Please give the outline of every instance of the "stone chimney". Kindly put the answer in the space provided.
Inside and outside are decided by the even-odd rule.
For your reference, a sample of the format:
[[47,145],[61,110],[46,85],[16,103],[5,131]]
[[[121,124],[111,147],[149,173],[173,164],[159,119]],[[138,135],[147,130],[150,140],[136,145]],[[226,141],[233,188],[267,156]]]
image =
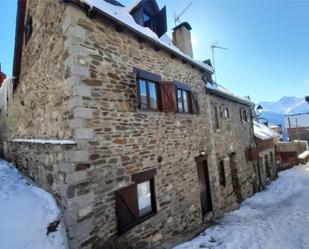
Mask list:
[[173,42],[175,46],[176,46],[183,52],[191,57],[193,57],[193,53],[191,39],[191,29],[192,29],[189,23],[185,22],[182,23],[174,28],[173,31]]

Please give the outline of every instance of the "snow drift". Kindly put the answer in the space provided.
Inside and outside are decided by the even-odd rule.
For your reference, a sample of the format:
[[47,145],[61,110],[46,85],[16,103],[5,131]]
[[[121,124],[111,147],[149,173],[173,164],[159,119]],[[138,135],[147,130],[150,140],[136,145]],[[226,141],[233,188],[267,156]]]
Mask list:
[[60,222],[61,218],[61,213],[54,198],[44,190],[30,184],[16,169],[14,165],[10,164],[5,161],[0,159],[0,216],[1,220],[0,225],[0,249],[67,249],[67,242],[63,224]]

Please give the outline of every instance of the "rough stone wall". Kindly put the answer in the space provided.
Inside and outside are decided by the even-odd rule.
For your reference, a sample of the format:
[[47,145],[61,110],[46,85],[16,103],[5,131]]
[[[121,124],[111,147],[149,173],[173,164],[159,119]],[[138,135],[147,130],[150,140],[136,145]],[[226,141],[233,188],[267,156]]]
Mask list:
[[[9,139],[18,137],[72,139],[77,142],[75,146],[20,144],[7,141],[5,149],[8,158],[14,158],[19,166],[38,183],[56,195],[62,206],[71,248],[152,248],[177,235],[183,237],[197,230],[202,224],[202,218],[195,158],[204,150],[208,156],[208,166],[212,199],[214,211],[209,217],[218,215],[230,205],[234,205],[235,199],[228,188],[223,189],[219,182],[218,167],[218,158],[227,158],[227,152],[236,152],[243,198],[251,194],[250,176],[251,170],[244,160],[244,147],[249,145],[249,124],[241,129],[232,123],[232,134],[227,134],[225,129],[213,136],[213,129],[210,97],[206,95],[201,71],[161,50],[155,49],[152,44],[145,41],[141,42],[129,31],[117,32],[112,23],[100,17],[90,19],[78,8],[70,4],[50,0],[30,1],[27,7],[33,17],[33,34],[23,52],[22,71],[19,84],[15,92],[9,113],[8,130],[4,136]],[[135,77],[133,73],[133,66],[161,75],[164,81],[175,80],[190,84],[199,95],[200,115],[154,112],[143,112],[137,109]],[[117,224],[114,191],[131,183],[131,175],[149,168],[156,168],[155,185],[158,211],[156,215],[122,235],[117,235]],[[230,104],[233,117],[238,117],[235,105]],[[163,161],[158,163],[158,157],[162,157]],[[44,170],[38,169],[41,164]]]
[[13,138],[17,137],[34,138],[50,137],[55,138],[67,138],[72,136],[67,121],[69,115],[68,110],[68,98],[70,89],[65,81],[63,67],[63,61],[66,56],[66,52],[64,46],[65,37],[62,31],[62,25],[64,14],[64,5],[52,0],[29,0],[27,3],[27,14],[31,15],[33,19],[33,30],[32,35],[27,45],[23,44],[23,53],[20,79],[19,84],[14,92],[14,96],[9,108],[9,112],[7,128],[1,135],[6,138]]
[[[78,231],[72,226],[70,230],[72,241],[77,247],[110,248],[151,248],[176,235],[184,236],[196,230],[202,223],[197,174],[195,159],[203,149],[208,156],[208,165],[214,210],[220,210],[219,198],[218,170],[210,135],[212,124],[209,114],[209,107],[203,81],[200,79],[203,73],[162,50],[156,51],[152,44],[138,41],[134,35],[127,31],[117,32],[112,23],[99,17],[90,20],[79,8],[70,5],[66,17],[66,22],[72,41],[68,59],[65,63],[69,73],[75,68],[79,68],[76,74],[72,73],[68,76],[78,89],[73,121],[75,126],[73,133],[75,139],[84,152],[89,154],[84,163],[88,165],[83,171],[87,176],[82,183],[86,192],[75,197],[75,202],[83,202],[87,207],[87,215],[78,221]],[[201,111],[200,115],[153,112],[144,112],[137,109],[135,76],[133,72],[133,66],[161,75],[163,81],[177,80],[192,85],[193,89],[198,92]],[[114,191],[131,183],[131,175],[149,168],[156,168],[155,185],[158,214],[122,235],[117,235],[117,223]],[[163,161],[159,163],[157,157],[162,157]]]
[[36,184],[52,193],[63,207],[67,206],[65,197],[63,199],[63,187],[65,182],[66,174],[69,168],[69,162],[66,151],[69,151],[75,147],[75,145],[44,144],[37,143],[6,141],[4,143],[4,152],[7,160],[16,164],[19,170],[33,180]]
[[[33,28],[32,35],[27,45],[24,44],[21,66],[21,73],[19,83],[15,89],[9,109],[7,125],[8,129],[1,134],[3,141],[1,146],[5,158],[16,163],[18,168],[22,170],[27,175],[34,179],[37,184],[54,194],[61,205],[69,235],[73,233],[83,239],[91,230],[92,225],[88,221],[83,222],[82,218],[87,216],[88,208],[92,196],[87,195],[87,185],[85,179],[89,180],[85,169],[91,165],[82,162],[89,160],[89,153],[84,144],[88,142],[82,139],[76,146],[46,145],[31,143],[19,143],[11,141],[16,138],[39,139],[73,139],[77,137],[85,137],[84,130],[74,130],[79,124],[76,118],[89,117],[88,111],[81,108],[75,108],[79,102],[79,98],[84,92],[84,87],[76,83],[74,76],[82,74],[82,69],[73,65],[70,54],[74,54],[74,37],[72,33],[79,34],[78,29],[74,30],[70,25],[70,19],[67,14],[67,4],[52,0],[28,0],[27,11],[33,18]],[[75,244],[71,242],[71,248],[78,248]],[[84,230],[80,229],[82,225]]]
[[[245,154],[246,149],[254,145],[252,125],[250,117],[248,122],[241,121],[240,116],[239,109],[242,108],[247,110],[248,116],[250,116],[250,107],[234,102],[230,101],[214,95],[210,95],[210,102],[212,114],[212,119],[214,116],[213,111],[214,113],[213,107],[217,105],[219,125],[219,130],[212,127],[214,131],[214,139],[217,156],[217,160],[224,160],[224,164],[226,183],[225,187],[221,185],[222,200],[223,200],[221,204],[222,208],[228,208],[233,207],[237,199],[236,194],[233,188],[230,157],[231,153],[235,153],[236,171],[240,189],[241,199],[244,199],[253,194],[253,186],[255,179],[255,174],[253,162],[247,161]],[[229,108],[229,118],[222,118],[220,112],[220,108]]]

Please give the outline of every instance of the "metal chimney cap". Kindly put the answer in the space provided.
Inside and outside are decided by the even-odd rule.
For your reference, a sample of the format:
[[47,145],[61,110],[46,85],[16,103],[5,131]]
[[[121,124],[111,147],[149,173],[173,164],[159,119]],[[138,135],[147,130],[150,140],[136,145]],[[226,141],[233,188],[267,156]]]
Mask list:
[[185,27],[189,30],[193,30],[192,29],[191,25],[187,22],[184,22],[180,24],[173,28],[174,31],[180,29],[181,27]]

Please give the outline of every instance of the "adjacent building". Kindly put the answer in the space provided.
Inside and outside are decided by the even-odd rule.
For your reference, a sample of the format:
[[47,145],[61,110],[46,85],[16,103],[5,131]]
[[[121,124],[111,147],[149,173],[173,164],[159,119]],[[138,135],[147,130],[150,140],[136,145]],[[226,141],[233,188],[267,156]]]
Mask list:
[[269,127],[259,122],[254,120],[254,133],[256,145],[254,152],[257,162],[256,168],[255,170],[257,175],[255,184],[256,190],[260,190],[268,183],[276,178],[277,178],[278,167],[276,157],[276,145],[279,139],[280,134],[274,131]]
[[247,152],[256,146],[253,134],[252,104],[249,99],[239,97],[212,81],[213,70],[209,61],[201,62],[193,59],[190,35],[191,26],[184,22],[173,29],[173,41],[166,34],[166,8],[159,8],[155,0],[139,1],[128,8],[113,0],[99,1],[92,0],[52,1],[18,0],[18,7],[12,93],[2,130],[2,152],[7,159],[16,163],[19,168],[39,185],[53,194],[62,208],[71,248],[169,248],[175,239],[188,239],[205,227],[209,221],[238,206],[241,201],[254,193],[256,178],[256,162],[249,160]]
[[309,142],[309,113],[299,113],[301,114],[297,114],[285,115],[285,127],[287,128],[288,136],[290,141],[297,140],[305,140]]

